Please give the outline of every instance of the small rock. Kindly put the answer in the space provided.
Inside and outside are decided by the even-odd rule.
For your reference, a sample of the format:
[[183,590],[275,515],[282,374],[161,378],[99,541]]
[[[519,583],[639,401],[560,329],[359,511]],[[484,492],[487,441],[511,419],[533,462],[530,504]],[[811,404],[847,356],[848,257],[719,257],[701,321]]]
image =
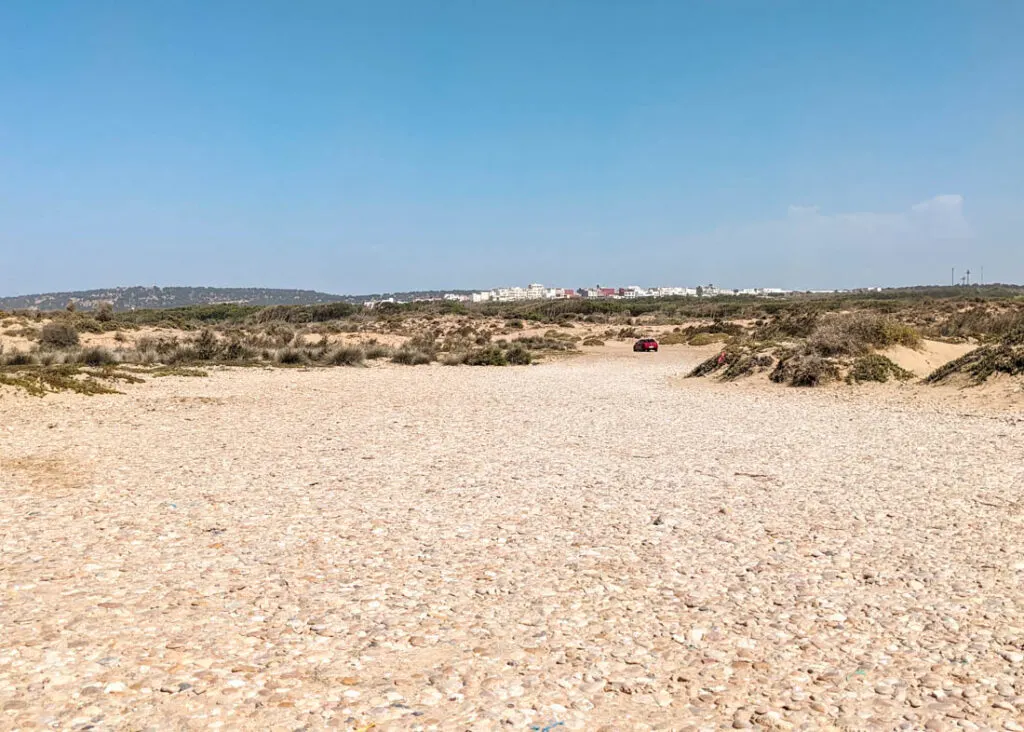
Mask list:
[[941,688],[942,684],[942,679],[937,675],[933,673],[927,673],[919,679],[920,685],[926,688],[933,689]]

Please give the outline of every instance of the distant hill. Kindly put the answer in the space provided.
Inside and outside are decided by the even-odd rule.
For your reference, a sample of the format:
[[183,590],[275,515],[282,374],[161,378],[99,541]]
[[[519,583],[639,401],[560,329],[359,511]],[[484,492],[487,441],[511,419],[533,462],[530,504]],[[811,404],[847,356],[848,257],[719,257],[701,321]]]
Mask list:
[[137,309],[157,309],[228,303],[262,306],[277,305],[307,305],[337,302],[356,302],[362,299],[305,290],[258,288],[172,287],[122,287],[116,288],[81,291],[47,293],[10,297],[0,297],[0,310],[8,311],[29,309],[40,310],[57,310],[65,308],[69,302],[74,302],[77,308],[90,311],[103,302],[111,302],[118,311]]

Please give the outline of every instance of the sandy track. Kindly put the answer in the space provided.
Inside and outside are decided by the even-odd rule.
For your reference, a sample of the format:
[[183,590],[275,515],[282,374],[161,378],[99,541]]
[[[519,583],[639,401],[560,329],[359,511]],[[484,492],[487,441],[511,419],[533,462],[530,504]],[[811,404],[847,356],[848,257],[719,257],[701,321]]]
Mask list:
[[302,371],[249,369],[217,372],[208,379],[155,379],[115,397],[0,398],[0,728],[307,729],[527,728],[712,729],[724,726],[871,729],[1014,729],[1024,710],[1024,425],[1010,417],[949,414],[827,392],[715,387],[676,379],[692,357],[668,349],[655,356],[577,359],[524,368],[383,367]]

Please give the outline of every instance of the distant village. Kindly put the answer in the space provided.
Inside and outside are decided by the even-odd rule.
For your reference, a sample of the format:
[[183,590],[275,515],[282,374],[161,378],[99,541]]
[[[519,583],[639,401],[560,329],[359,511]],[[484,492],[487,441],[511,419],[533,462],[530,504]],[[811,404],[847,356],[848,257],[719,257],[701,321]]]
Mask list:
[[[574,289],[570,288],[548,287],[537,282],[524,287],[515,286],[470,293],[445,293],[435,297],[421,297],[408,300],[392,297],[384,299],[364,301],[364,305],[371,308],[383,303],[438,301],[453,301],[479,303],[497,302],[501,303],[535,300],[552,300],[582,298],[627,299],[669,297],[705,297],[738,296],[767,297],[795,294],[828,294],[854,292],[854,290],[824,290],[796,291],[777,288],[754,288],[738,289],[722,288],[711,284],[694,287],[642,287],[638,286],[618,287],[586,287]],[[881,291],[881,287],[859,288],[856,292],[868,292]]]

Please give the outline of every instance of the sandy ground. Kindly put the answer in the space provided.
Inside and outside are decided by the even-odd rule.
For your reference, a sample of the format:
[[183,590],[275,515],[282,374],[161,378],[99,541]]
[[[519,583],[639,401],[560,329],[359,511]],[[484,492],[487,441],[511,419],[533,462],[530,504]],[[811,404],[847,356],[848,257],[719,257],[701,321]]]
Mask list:
[[881,352],[901,367],[922,378],[927,376],[941,366],[965,355],[976,348],[978,344],[964,343],[950,343],[928,340],[924,340],[919,349],[912,349],[905,346],[895,346]]
[[1024,711],[1024,409],[970,410],[901,389],[798,390],[678,379],[702,355],[684,347],[639,355],[619,347],[516,369],[376,366],[359,370],[216,370],[210,378],[152,379],[120,396],[0,396],[0,729],[499,729],[1020,729]]

